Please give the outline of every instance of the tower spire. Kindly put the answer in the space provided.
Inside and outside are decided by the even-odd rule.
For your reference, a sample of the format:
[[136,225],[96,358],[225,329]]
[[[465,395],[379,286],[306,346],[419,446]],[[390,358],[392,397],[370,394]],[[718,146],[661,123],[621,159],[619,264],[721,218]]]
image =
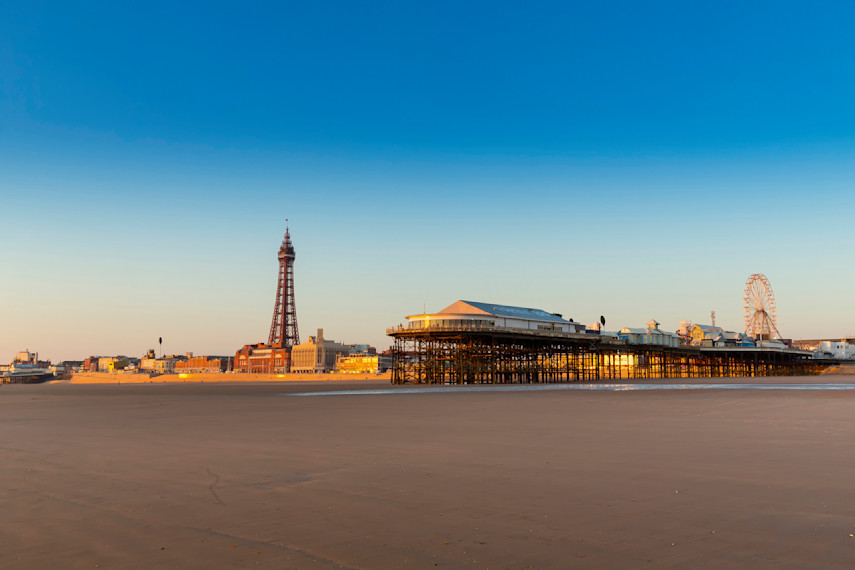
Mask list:
[[295,257],[295,251],[291,241],[287,218],[286,221],[286,232],[278,253],[279,266],[276,295],[273,315],[268,344],[282,343],[283,346],[293,346],[299,343],[299,336],[297,324],[294,291],[293,265]]

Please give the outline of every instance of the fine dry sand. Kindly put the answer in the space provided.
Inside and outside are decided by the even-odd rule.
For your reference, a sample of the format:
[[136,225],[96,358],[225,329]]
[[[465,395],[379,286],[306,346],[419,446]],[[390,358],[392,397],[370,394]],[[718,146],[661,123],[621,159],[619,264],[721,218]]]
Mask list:
[[[669,391],[458,391],[445,387],[434,393],[408,393],[385,382],[276,384],[0,385],[0,568],[641,568],[853,568],[855,557],[855,391],[737,390]],[[288,393],[379,389],[397,393],[302,397]],[[801,378],[801,382],[829,382],[827,378]],[[837,376],[835,382],[855,382],[855,377]]]

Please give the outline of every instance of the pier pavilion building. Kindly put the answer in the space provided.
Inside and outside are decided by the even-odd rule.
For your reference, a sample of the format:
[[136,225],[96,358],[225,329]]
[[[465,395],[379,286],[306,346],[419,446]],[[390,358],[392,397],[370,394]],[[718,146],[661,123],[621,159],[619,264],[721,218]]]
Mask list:
[[566,321],[560,313],[552,313],[538,309],[460,300],[437,313],[411,315],[406,317],[409,329],[472,329],[483,327],[513,328],[527,330],[546,330],[575,333],[584,332],[585,326],[570,319]]

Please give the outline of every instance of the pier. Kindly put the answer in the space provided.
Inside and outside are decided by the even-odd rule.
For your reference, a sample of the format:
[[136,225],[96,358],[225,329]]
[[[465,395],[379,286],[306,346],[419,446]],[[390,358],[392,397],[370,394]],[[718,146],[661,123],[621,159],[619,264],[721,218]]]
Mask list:
[[387,335],[394,337],[392,384],[496,384],[586,382],[623,379],[789,376],[818,374],[834,362],[813,359],[809,351],[793,348],[762,347],[727,347],[667,346],[632,343],[606,335],[516,328],[483,324],[438,324],[420,328],[398,327],[387,329]]

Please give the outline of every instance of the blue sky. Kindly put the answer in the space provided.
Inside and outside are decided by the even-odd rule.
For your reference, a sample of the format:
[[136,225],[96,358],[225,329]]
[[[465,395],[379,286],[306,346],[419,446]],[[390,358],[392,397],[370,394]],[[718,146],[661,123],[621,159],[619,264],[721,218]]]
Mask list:
[[855,73],[854,4],[842,2],[467,3],[181,3],[146,4],[25,2],[0,4],[0,268],[0,362],[28,347],[56,360],[99,354],[141,354],[163,336],[165,351],[221,355],[266,338],[274,299],[276,254],[288,217],[296,251],[297,316],[303,338],[322,326],[330,339],[388,346],[384,331],[410,313],[439,310],[459,298],[546,308],[588,323],[604,313],[610,328],[641,325],[653,316],[672,331],[682,319],[704,323],[715,309],[718,323],[738,331],[742,326],[742,289],[750,273],[766,273],[775,289],[781,334],[792,338],[853,335],[851,221],[855,208]]

